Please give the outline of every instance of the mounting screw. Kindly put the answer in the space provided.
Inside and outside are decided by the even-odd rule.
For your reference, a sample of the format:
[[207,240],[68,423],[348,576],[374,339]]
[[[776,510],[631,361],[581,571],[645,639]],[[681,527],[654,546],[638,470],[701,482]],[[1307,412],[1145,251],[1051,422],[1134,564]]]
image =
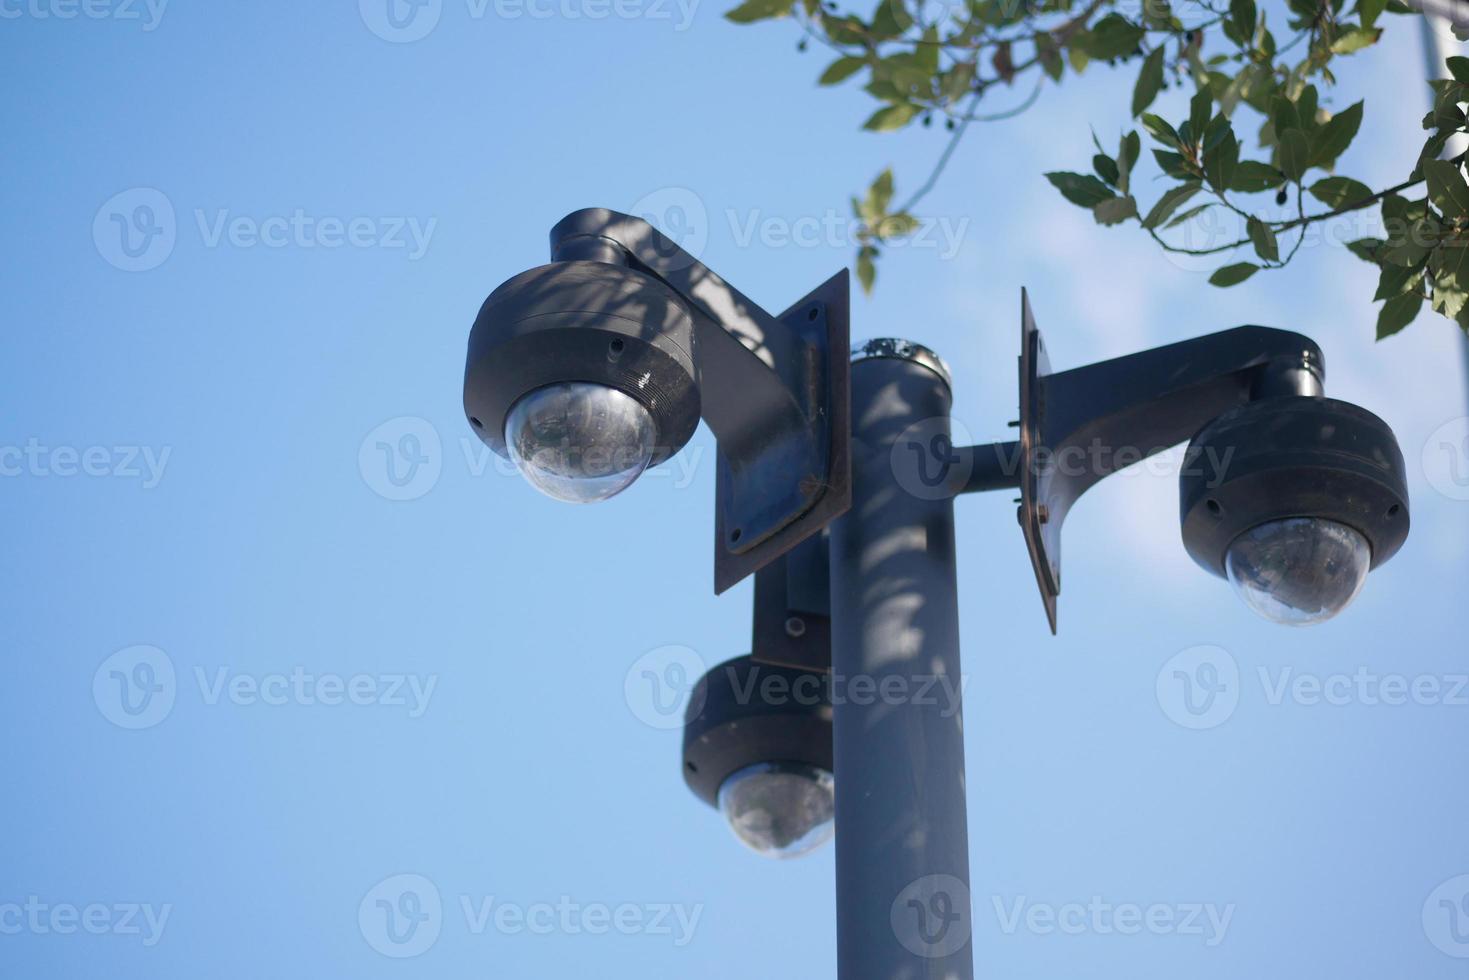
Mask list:
[[784,624],[787,635],[793,638],[801,638],[805,633],[807,628],[805,620],[798,616],[791,616],[786,619]]

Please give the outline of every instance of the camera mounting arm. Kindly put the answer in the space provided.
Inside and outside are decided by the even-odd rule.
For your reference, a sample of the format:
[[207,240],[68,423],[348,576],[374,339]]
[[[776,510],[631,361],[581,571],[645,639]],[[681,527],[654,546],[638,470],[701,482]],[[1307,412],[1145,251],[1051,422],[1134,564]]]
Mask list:
[[850,506],[849,335],[848,274],[843,270],[777,318],[768,313],[643,219],[605,209],[584,209],[567,216],[551,230],[551,253],[554,262],[593,261],[623,266],[657,279],[683,299],[693,317],[693,360],[702,416],[718,442],[715,590],[720,593],[820,530]]
[[1020,440],[955,450],[956,492],[1020,487],[1019,517],[1053,634],[1056,629],[1056,603],[1060,590],[1061,530],[1068,511],[1085,492],[1108,475],[1187,440],[1229,409],[1269,396],[1322,396],[1324,383],[1324,358],[1315,341],[1294,332],[1256,326],[1245,326],[1053,374],[1026,294],[1022,291],[1022,352],[1020,360]]

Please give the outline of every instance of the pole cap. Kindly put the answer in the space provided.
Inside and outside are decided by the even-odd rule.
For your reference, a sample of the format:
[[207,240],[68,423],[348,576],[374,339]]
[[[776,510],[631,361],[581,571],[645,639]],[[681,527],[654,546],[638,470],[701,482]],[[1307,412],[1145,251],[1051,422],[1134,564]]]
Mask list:
[[943,359],[928,347],[908,340],[896,338],[876,338],[852,347],[852,360],[854,364],[866,360],[883,358],[905,360],[921,365],[939,376],[946,386],[952,390],[952,374]]

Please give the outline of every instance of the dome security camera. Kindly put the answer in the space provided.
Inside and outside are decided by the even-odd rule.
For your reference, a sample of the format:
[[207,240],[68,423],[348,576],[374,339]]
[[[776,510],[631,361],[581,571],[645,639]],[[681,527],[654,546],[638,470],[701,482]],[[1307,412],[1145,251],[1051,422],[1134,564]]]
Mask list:
[[1404,458],[1388,424],[1357,405],[1323,397],[1285,396],[1259,399],[1225,413],[1203,428],[1189,446],[1188,460],[1218,460],[1218,466],[1186,465],[1180,479],[1182,534],[1187,552],[1206,570],[1228,579],[1248,606],[1272,622],[1296,626],[1325,622],[1346,608],[1358,595],[1370,571],[1389,560],[1404,544],[1410,525]]
[[513,277],[494,291],[484,303],[471,331],[465,385],[465,411],[477,433],[494,451],[509,457],[532,486],[557,499],[583,503],[607,499],[629,486],[648,467],[664,462],[686,444],[700,420],[700,399],[694,373],[694,335],[692,315],[676,293],[652,277],[632,269],[603,262],[571,261],[547,264]]
[[779,860],[803,855],[820,846],[834,834],[835,794],[833,774],[832,711],[826,674],[760,663],[747,655],[716,666],[699,681],[690,700],[683,742],[683,769],[686,783],[699,799],[720,809],[738,840],[756,853]]

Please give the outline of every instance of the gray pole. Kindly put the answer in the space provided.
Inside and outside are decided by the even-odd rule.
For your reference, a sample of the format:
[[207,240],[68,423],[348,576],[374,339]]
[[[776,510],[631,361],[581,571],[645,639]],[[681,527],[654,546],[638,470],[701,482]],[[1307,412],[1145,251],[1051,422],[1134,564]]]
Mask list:
[[[1425,7],[1420,7],[1428,79],[1448,78],[1448,70],[1445,64],[1447,58],[1453,55],[1465,53],[1465,44],[1454,39],[1453,28],[1460,19],[1463,5],[1455,3],[1448,5],[1456,12],[1453,20],[1439,12]],[[1444,153],[1445,158],[1454,158],[1462,154],[1469,145],[1469,141],[1461,135],[1453,138],[1445,148]],[[1469,333],[1463,340],[1466,377],[1469,377]],[[1433,104],[1433,95],[1430,90],[1430,110]],[[1469,21],[1464,26],[1469,27]]]
[[900,341],[873,341],[854,354],[852,393],[854,495],[851,510],[832,524],[830,542],[835,779],[838,977],[842,980],[971,980],[973,974],[965,780],[953,504],[948,488],[950,385],[943,363],[927,349]]

